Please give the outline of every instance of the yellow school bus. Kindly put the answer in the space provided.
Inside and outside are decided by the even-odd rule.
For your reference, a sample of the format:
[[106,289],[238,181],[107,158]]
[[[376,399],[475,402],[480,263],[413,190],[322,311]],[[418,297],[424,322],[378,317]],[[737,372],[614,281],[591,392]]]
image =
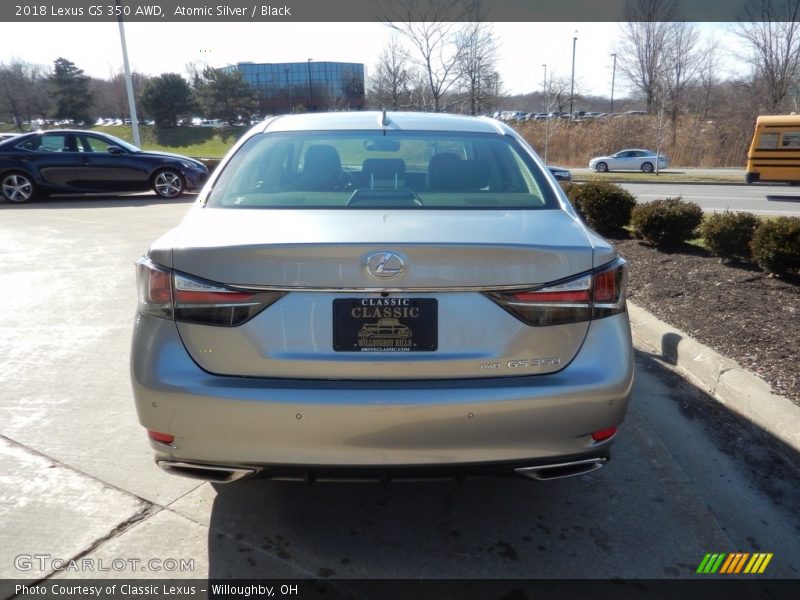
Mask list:
[[748,184],[756,182],[773,182],[800,183],[800,115],[772,115],[757,117],[755,130],[748,154],[746,180]]

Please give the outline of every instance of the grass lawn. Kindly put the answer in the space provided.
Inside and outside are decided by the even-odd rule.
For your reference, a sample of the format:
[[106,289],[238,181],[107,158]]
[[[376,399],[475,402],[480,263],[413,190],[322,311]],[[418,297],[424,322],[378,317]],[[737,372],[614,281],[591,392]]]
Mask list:
[[[178,127],[166,129],[149,126],[140,126],[141,147],[145,150],[153,150],[176,153],[199,158],[222,158],[237,140],[241,136],[248,131],[250,127],[223,127],[219,128],[205,127]],[[109,134],[129,142],[133,143],[132,131],[130,126],[97,126],[88,129]],[[19,132],[16,128],[9,124],[0,124],[0,132]]]
[[617,183],[680,182],[744,183],[744,171],[738,172],[731,172],[731,170],[724,170],[720,173],[706,172],[697,173],[690,169],[670,169],[657,174],[653,173],[647,174],[640,172],[622,172],[600,173],[592,172],[588,174],[573,172],[573,181],[587,181],[591,179],[600,179]]
[[[249,128],[245,127],[225,127],[221,128],[203,127],[193,127],[159,128],[148,126],[140,126],[141,148],[147,150],[154,150],[177,153],[200,158],[222,158],[230,148]],[[133,138],[130,126],[97,126],[94,130],[110,134],[130,142]]]

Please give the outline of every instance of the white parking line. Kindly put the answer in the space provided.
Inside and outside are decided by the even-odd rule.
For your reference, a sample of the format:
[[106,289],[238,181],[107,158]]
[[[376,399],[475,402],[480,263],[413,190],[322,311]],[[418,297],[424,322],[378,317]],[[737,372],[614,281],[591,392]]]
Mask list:
[[[769,210],[747,209],[719,208],[704,208],[703,211],[714,212],[721,212],[730,211],[737,212],[737,211],[754,213],[755,214],[775,214],[784,215],[792,211],[778,210]],[[800,210],[798,210],[797,213],[800,214]]]
[[[706,196],[684,195],[680,196],[685,199],[690,198],[690,199],[709,200],[723,199],[736,200],[750,200],[753,198],[743,197],[729,196],[725,195],[715,196],[704,195]],[[663,198],[665,194],[636,194],[637,197],[646,197]]]

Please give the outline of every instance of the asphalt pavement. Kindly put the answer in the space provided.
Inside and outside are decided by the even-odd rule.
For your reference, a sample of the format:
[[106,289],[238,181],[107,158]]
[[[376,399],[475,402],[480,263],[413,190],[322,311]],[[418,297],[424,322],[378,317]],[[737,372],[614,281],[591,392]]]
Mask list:
[[[0,385],[0,578],[188,577],[413,578],[691,578],[706,552],[769,552],[775,554],[762,578],[800,578],[800,474],[786,459],[798,454],[763,423],[753,422],[682,379],[660,350],[643,341],[637,349],[637,375],[631,408],[606,468],[582,477],[542,483],[519,480],[469,480],[463,483],[335,484],[306,485],[255,480],[222,487],[169,476],[156,469],[133,406],[128,379],[129,344],[136,299],[133,263],[156,237],[178,222],[192,199],[166,202],[147,195],[106,199],[50,199],[23,206],[0,204],[0,289],[4,290],[0,320],[4,348]],[[56,574],[57,561],[78,567]],[[12,595],[0,582],[0,599]]]
[[599,174],[590,169],[571,169],[572,175],[576,181],[584,181],[590,178],[599,178],[617,183],[635,195],[638,202],[647,202],[662,198],[675,197],[698,204],[705,212],[744,211],[763,216],[791,216],[800,217],[800,189],[796,186],[776,184],[745,184],[743,169],[667,169],[659,176],[635,172],[614,172]]

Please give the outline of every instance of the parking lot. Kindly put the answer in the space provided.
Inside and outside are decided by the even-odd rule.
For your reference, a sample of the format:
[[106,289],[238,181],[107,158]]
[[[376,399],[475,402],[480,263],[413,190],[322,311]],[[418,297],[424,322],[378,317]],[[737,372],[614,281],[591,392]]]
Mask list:
[[[631,408],[608,467],[586,476],[543,483],[520,480],[469,480],[463,483],[305,484],[247,481],[225,487],[168,476],[154,466],[144,431],[138,424],[130,392],[128,370],[130,336],[136,301],[133,263],[156,237],[178,222],[194,197],[167,202],[148,195],[49,199],[25,205],[0,204],[0,269],[2,352],[0,382],[0,578],[44,578],[53,574],[53,560],[19,560],[19,556],[43,555],[66,560],[125,561],[126,567],[102,573],[102,577],[497,578],[691,578],[707,552],[769,552],[775,555],[762,577],[800,578],[800,475],[783,461],[768,433],[736,418],[645,351],[637,351],[637,376]],[[65,573],[70,577],[97,577],[96,569]],[[164,570],[164,562],[183,560],[185,568]]]

